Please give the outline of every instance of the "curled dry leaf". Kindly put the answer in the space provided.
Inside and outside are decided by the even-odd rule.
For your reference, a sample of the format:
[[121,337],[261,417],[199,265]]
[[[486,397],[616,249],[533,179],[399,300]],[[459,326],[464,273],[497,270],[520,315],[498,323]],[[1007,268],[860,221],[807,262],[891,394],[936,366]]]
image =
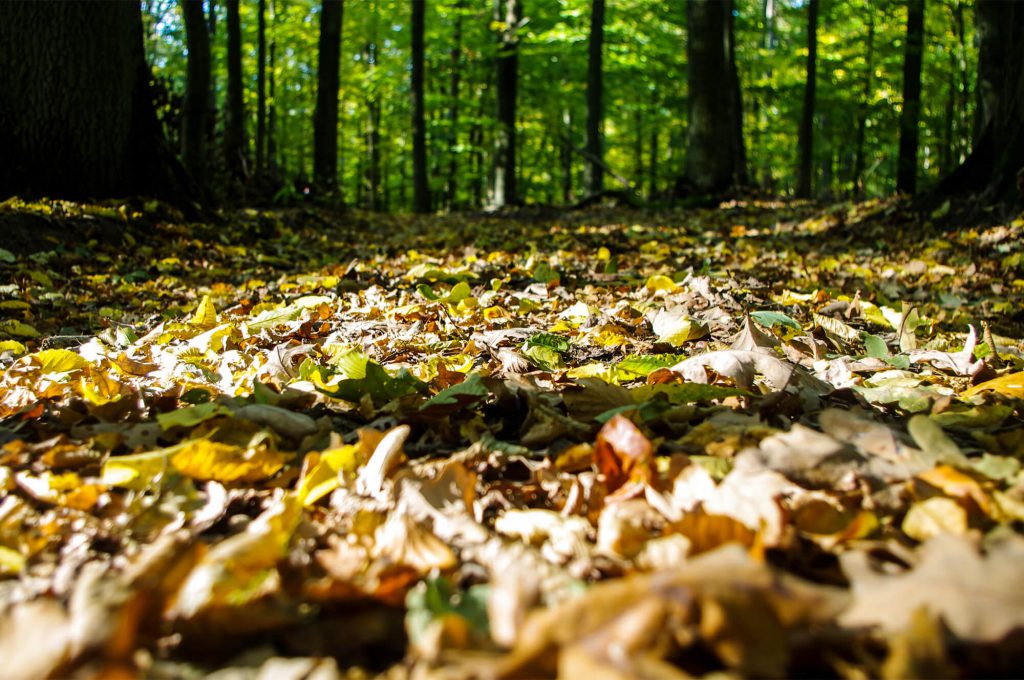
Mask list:
[[356,491],[365,495],[378,496],[383,493],[383,487],[385,478],[399,462],[399,457],[402,453],[402,446],[411,431],[408,425],[399,425],[386,433],[380,440],[366,464],[359,472],[355,485]]
[[604,474],[605,484],[610,492],[622,487],[627,481],[647,482],[652,476],[652,444],[631,420],[617,413],[599,431],[595,446],[595,457],[599,473]]

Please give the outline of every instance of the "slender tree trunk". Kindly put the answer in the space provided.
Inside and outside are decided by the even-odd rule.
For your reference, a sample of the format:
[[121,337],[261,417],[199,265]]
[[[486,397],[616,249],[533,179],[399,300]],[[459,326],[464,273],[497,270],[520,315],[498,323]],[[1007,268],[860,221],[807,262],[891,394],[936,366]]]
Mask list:
[[568,205],[573,202],[573,170],[572,161],[573,157],[572,140],[572,130],[573,122],[571,109],[567,108],[563,108],[562,119],[564,131],[563,141],[560,148],[561,154],[562,182],[562,198],[564,203]]
[[[375,212],[381,210],[381,150],[380,133],[381,105],[375,93],[368,98],[367,105],[366,154],[368,158],[367,173],[367,209]],[[375,40],[367,45],[368,63],[372,74],[377,65],[377,45]]]
[[199,186],[203,186],[206,175],[206,150],[208,101],[210,89],[210,44],[201,0],[182,0],[181,4],[184,18],[188,51],[187,77],[182,120],[182,158],[185,166]]
[[643,151],[645,138],[644,111],[638,107],[634,113],[634,123],[635,131],[633,156],[635,161],[633,186],[642,188],[644,181],[644,174]]
[[17,193],[74,199],[147,195],[178,201],[187,198],[184,172],[168,149],[155,115],[143,42],[143,24],[139,3],[86,3],[37,0],[33,2],[0,2],[0,190],[0,200]]
[[518,30],[522,15],[522,0],[494,0],[494,22],[502,26],[498,33],[498,55],[496,61],[497,123],[495,146],[494,181],[493,203],[496,208],[518,204],[516,162],[518,153],[517,144],[516,114],[518,77]]
[[590,32],[588,44],[586,148],[589,155],[584,165],[584,182],[589,193],[593,195],[600,194],[603,190],[603,72],[602,59],[604,35],[605,0],[592,0]]
[[455,20],[451,48],[449,52],[450,71],[448,121],[449,127],[448,164],[445,186],[445,208],[449,211],[453,209],[457,201],[458,159],[458,151],[459,94],[461,77],[462,33],[462,12],[464,8],[464,0],[457,0],[454,8]]
[[257,7],[258,31],[257,46],[257,125],[255,159],[255,172],[258,177],[264,176],[265,168],[266,133],[266,70],[267,52],[266,29],[266,0],[258,0]]
[[812,192],[814,119],[816,80],[817,29],[819,0],[808,0],[807,39],[808,56],[806,64],[806,74],[803,110],[798,139],[798,148],[799,154],[797,196],[803,198],[809,198]]
[[343,0],[323,0],[321,13],[317,83],[317,97],[314,115],[314,187],[319,194],[331,194],[337,191],[337,157],[339,70],[340,50],[343,16]]
[[652,127],[650,139],[649,181],[648,200],[654,200],[658,195],[658,178],[659,169],[658,165],[659,143],[658,125],[656,124]]
[[733,95],[735,76],[731,71],[729,30],[730,22],[726,16],[732,4],[715,0],[687,0],[687,19],[688,97],[689,119],[685,174],[680,183],[678,192],[714,193],[724,191],[734,184],[742,170],[736,167],[739,154],[736,148],[737,101]]
[[733,133],[732,148],[734,158],[733,175],[733,182],[735,186],[744,186],[748,183],[746,150],[743,131],[743,115],[742,90],[735,55],[734,0],[723,0],[726,5],[726,19],[727,27],[726,31],[728,64],[728,72],[730,83],[730,106],[731,124]]
[[276,69],[277,24],[278,14],[275,0],[271,0],[271,35],[269,45],[269,95],[267,121],[267,159],[269,175],[276,182],[280,177],[278,156],[277,133]]
[[217,121],[218,108],[217,103],[217,88],[216,81],[218,70],[213,48],[216,38],[217,14],[217,7],[216,0],[209,0],[206,21],[210,60],[210,80],[208,92],[206,123],[207,153],[206,164],[208,168],[214,167],[216,153]]
[[867,14],[868,28],[867,39],[867,51],[865,59],[866,72],[859,110],[855,147],[855,158],[853,174],[853,186],[856,197],[864,196],[865,145],[866,127],[873,85],[874,65],[874,14],[871,0],[867,1],[865,10]]
[[425,0],[411,0],[411,50],[412,126],[413,148],[412,168],[413,172],[413,211],[417,213],[426,213],[430,211],[430,198],[427,173],[426,131],[424,109],[424,38]]
[[241,30],[239,14],[239,0],[226,0],[227,22],[228,97],[225,125],[225,150],[226,166],[232,179],[244,183],[248,176],[247,161],[248,156],[244,114],[243,94],[241,41]]
[[921,82],[921,73],[924,32],[924,0],[908,0],[908,16],[904,59],[903,82],[903,106],[900,118],[900,133],[897,178],[897,191],[912,195],[916,192],[918,143],[919,133]]

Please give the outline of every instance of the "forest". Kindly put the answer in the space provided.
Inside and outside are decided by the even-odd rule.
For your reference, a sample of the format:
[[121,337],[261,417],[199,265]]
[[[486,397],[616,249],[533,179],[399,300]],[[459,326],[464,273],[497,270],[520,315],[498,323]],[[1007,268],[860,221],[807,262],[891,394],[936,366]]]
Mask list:
[[0,2],[0,652],[6,678],[473,678],[1018,677],[1024,664],[1024,74],[1024,1],[982,0],[7,0]]

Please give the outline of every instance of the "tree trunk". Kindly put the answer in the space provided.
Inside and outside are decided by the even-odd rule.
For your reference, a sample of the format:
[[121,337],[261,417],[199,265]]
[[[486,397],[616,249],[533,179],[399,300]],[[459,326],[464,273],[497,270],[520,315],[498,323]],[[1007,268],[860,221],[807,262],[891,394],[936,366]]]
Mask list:
[[426,0],[411,0],[411,50],[412,126],[413,148],[412,166],[413,174],[413,211],[417,213],[430,213],[430,199],[427,172],[427,160],[424,91],[424,29]]
[[1020,174],[1024,168],[1024,136],[1020,122],[1024,117],[1024,70],[1018,67],[1024,60],[1024,4],[994,0],[978,0],[976,5],[977,27],[980,40],[978,71],[979,104],[985,109],[980,112],[981,131],[974,148],[963,163],[940,183],[939,192],[946,195],[964,192],[981,192],[982,200],[1021,203]]
[[744,186],[748,184],[746,149],[743,132],[743,117],[742,90],[735,55],[734,6],[734,0],[724,0],[726,6],[728,71],[730,80],[730,110],[733,135],[732,147],[734,159],[733,181],[735,186]]
[[[380,134],[381,104],[376,94],[371,94],[367,100],[366,154],[368,161],[366,173],[366,209],[375,212],[381,210],[381,145]],[[375,37],[366,47],[365,53],[371,73],[376,69],[377,61],[377,46]]]
[[239,0],[226,0],[227,18],[227,62],[228,68],[227,107],[225,123],[225,148],[226,166],[232,179],[244,183],[248,176],[248,146],[245,129],[243,94],[241,41],[241,30],[239,14]]
[[209,0],[208,10],[206,16],[206,28],[207,32],[210,58],[210,84],[208,93],[206,123],[207,151],[207,157],[206,162],[208,167],[213,167],[216,146],[217,100],[217,87],[216,83],[217,65],[212,47],[216,37],[216,0]]
[[185,25],[188,54],[186,87],[183,105],[182,130],[182,158],[185,166],[200,187],[205,186],[206,144],[208,131],[206,118],[208,111],[211,73],[209,36],[201,0],[182,0],[181,4]]
[[798,171],[797,196],[801,198],[810,198],[812,192],[814,111],[815,107],[817,34],[818,12],[819,0],[810,0],[808,4],[807,39],[808,56],[806,64],[806,77],[803,110],[798,139],[798,150],[799,158]]
[[919,132],[921,81],[921,73],[924,32],[924,0],[909,0],[903,75],[903,105],[900,118],[900,132],[897,177],[897,191],[912,195],[916,192],[918,140]]
[[604,34],[605,0],[592,0],[591,24],[588,45],[586,147],[589,156],[584,165],[584,183],[589,193],[593,195],[600,194],[603,190],[603,147],[602,138],[603,116],[603,75],[602,58]]
[[343,15],[343,0],[323,0],[321,13],[317,81],[317,96],[314,117],[314,155],[313,182],[318,194],[331,194],[337,190],[337,149],[339,73],[340,49]]
[[33,2],[0,1],[0,119],[0,199],[18,193],[76,199],[99,198],[145,194],[176,201],[187,199],[184,176],[162,137],[156,117],[149,84],[151,76],[144,57],[142,17],[138,3],[61,2],[37,0]]
[[658,167],[659,139],[658,126],[656,123],[652,128],[650,139],[649,183],[648,200],[655,200],[658,194]]
[[855,147],[855,159],[853,173],[853,188],[856,196],[861,197],[864,193],[865,144],[866,126],[869,109],[873,83],[874,61],[874,19],[873,6],[869,0],[865,9],[868,23],[867,44],[867,51],[865,60],[866,72],[859,111]]
[[496,59],[497,125],[495,144],[493,206],[498,208],[518,204],[516,164],[517,155],[516,118],[518,75],[518,30],[522,15],[522,0],[494,0],[494,21],[501,26],[498,35],[498,54]]
[[[687,0],[687,57],[689,66],[687,76],[689,91],[688,103],[689,119],[685,174],[678,188],[678,193],[696,192],[708,194],[724,191],[734,184],[742,169],[737,167],[736,126],[738,102],[732,94],[735,75],[731,71],[729,30],[730,22],[726,16],[732,4],[715,0]],[[726,84],[726,96],[722,96],[722,84]]]
[[450,68],[448,117],[449,131],[448,165],[445,184],[445,209],[451,212],[457,201],[458,159],[457,149],[458,145],[459,94],[461,81],[462,31],[462,13],[464,9],[464,0],[457,0],[454,8],[455,20],[451,47],[449,53]]
[[269,46],[269,95],[267,121],[267,160],[269,175],[276,182],[280,176],[278,164],[276,83],[276,33],[278,14],[275,0],[271,0],[271,36]]
[[560,147],[562,176],[562,199],[564,203],[568,205],[574,203],[573,192],[573,178],[572,174],[573,170],[572,161],[573,154],[572,143],[572,111],[567,107],[563,109],[562,118],[564,134],[562,143]]
[[266,70],[267,52],[266,29],[266,0],[258,0],[257,9],[258,24],[257,57],[257,125],[255,163],[255,171],[257,176],[262,177],[265,171],[266,129]]

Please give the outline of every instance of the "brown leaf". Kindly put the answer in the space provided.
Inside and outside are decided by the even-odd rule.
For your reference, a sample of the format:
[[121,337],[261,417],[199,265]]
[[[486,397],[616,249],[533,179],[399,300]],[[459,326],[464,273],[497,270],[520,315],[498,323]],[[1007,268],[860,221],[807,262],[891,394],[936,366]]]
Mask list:
[[653,475],[652,444],[630,420],[620,414],[616,414],[599,431],[595,446],[595,458],[599,472],[604,475],[606,486],[610,492],[616,490],[628,481],[649,481]]

